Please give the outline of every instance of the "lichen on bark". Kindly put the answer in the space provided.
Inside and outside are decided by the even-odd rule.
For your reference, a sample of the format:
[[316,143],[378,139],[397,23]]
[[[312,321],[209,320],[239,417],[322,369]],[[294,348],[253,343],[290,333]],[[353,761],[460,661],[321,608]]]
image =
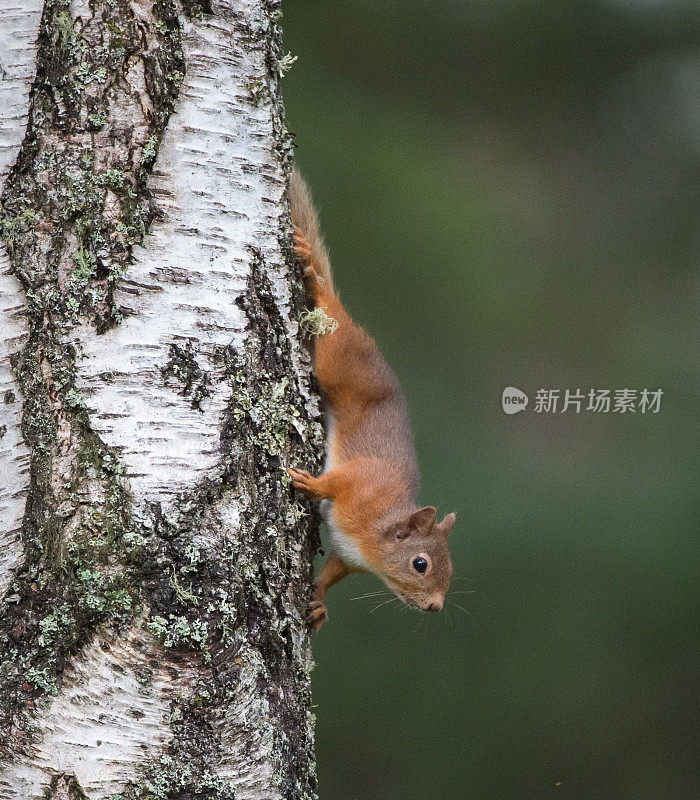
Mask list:
[[[145,3],[138,0],[48,0],[43,11],[26,136],[2,193],[0,227],[14,272],[24,289],[29,333],[11,363],[23,404],[22,433],[31,451],[30,479],[22,533],[23,559],[4,598],[0,630],[0,755],[0,798],[18,798],[43,786],[49,797],[198,798],[312,798],[316,793],[309,683],[311,659],[305,621],[313,555],[318,544],[315,515],[291,493],[284,467],[293,463],[318,464],[323,444],[316,397],[295,322],[304,304],[295,272],[283,189],[291,152],[279,90],[281,47],[279,2],[189,4],[182,19],[168,0]],[[227,209],[217,196],[202,232],[175,227],[181,237],[200,238],[215,253],[223,219],[241,220],[241,230],[229,229],[233,258],[210,272],[211,282],[231,269],[238,283],[221,282],[235,298],[230,335],[220,336],[205,316],[197,323],[180,290],[198,275],[181,266],[162,266],[174,312],[172,336],[150,347],[159,354],[125,386],[125,398],[155,385],[187,436],[188,426],[216,425],[218,441],[206,454],[215,468],[197,471],[168,495],[151,492],[128,457],[128,441],[99,429],[91,393],[96,383],[121,385],[116,370],[89,373],[93,347],[118,349],[134,318],[146,325],[148,308],[157,307],[160,285],[144,286],[133,258],[146,259],[153,225],[168,227],[178,208],[154,201],[151,178],[166,131],[170,131],[170,152],[190,131],[187,114],[208,114],[216,103],[236,122],[238,139],[250,136],[250,147],[231,157],[239,172],[218,168],[242,205]],[[51,764],[63,725],[81,691],[91,699],[82,735],[109,740],[113,758],[80,775],[92,756],[82,754],[73,770]],[[232,74],[226,97],[196,96],[212,57]],[[130,739],[156,750],[140,758],[119,742],[134,685],[140,694]],[[113,681],[121,688],[107,715],[98,713],[101,691]],[[124,309],[125,288],[135,296],[153,290],[152,304]],[[234,147],[235,137],[216,131],[221,147]],[[196,102],[177,100],[182,82]],[[100,407],[100,415],[116,417],[116,409]],[[182,115],[173,133],[172,112]]]
[[112,300],[113,290],[128,263],[134,245],[143,238],[153,218],[146,181],[156,157],[159,143],[178,94],[185,68],[180,38],[180,26],[173,2],[158,0],[151,9],[122,0],[96,0],[84,5],[64,0],[46,0],[40,29],[36,76],[32,91],[27,132],[16,164],[8,178],[2,198],[2,230],[16,273],[25,287],[31,311],[44,311],[55,325],[70,324],[86,318],[102,330],[116,321]]
[[109,619],[120,620],[134,605],[124,587],[128,578],[116,567],[128,504],[118,477],[118,460],[92,433],[75,384],[75,349],[64,337],[68,326],[91,323],[98,332],[119,321],[112,302],[113,289],[129,262],[133,244],[145,234],[151,219],[147,181],[165,125],[174,106],[184,69],[179,23],[173,6],[160,0],[149,14],[138,14],[126,0],[96,0],[83,6],[62,0],[47,0],[42,16],[26,134],[16,162],[7,179],[0,200],[0,227],[14,271],[25,291],[29,336],[11,363],[24,400],[22,432],[31,449],[30,483],[23,528],[24,562],[8,592],[9,600],[0,628],[5,673],[0,704],[0,749],[22,749],[27,738],[21,712],[35,707],[42,697],[54,694],[67,658],[89,638],[96,625]]

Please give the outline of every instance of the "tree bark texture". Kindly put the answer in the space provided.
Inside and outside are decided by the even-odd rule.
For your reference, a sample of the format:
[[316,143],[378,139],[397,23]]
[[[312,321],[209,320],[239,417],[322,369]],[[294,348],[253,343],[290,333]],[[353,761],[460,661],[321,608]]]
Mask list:
[[318,399],[297,320],[305,301],[292,256],[286,188],[293,144],[284,124],[279,82],[290,59],[282,51],[278,0],[115,0],[0,0],[0,594],[0,800],[199,798],[269,800],[316,797],[309,677],[312,664],[305,618],[317,538],[316,517],[288,486],[286,466],[318,467],[324,445]]

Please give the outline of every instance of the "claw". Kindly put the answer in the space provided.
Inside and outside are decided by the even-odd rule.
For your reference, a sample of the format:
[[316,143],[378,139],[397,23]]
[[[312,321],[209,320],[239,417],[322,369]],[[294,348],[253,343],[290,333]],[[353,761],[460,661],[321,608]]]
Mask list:
[[296,254],[299,259],[306,262],[310,261],[312,253],[312,248],[302,231],[296,226],[294,226],[293,243]]
[[309,472],[304,470],[293,468],[289,468],[287,472],[291,479],[294,487],[298,489],[308,490],[311,483],[315,480]]
[[323,602],[319,600],[312,600],[309,606],[308,621],[310,626],[314,631],[318,631],[321,626],[328,618],[327,608]]

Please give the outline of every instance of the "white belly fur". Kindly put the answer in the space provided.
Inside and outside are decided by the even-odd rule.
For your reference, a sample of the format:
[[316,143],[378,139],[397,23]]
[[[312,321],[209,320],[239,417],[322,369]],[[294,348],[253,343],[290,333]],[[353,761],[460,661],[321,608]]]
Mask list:
[[[331,500],[326,499],[320,502],[320,511],[328,529],[332,548],[345,563],[363,570],[369,570],[369,567],[356,543],[339,529],[335,521],[333,513],[333,504]],[[334,433],[334,420],[329,410],[327,417],[327,438],[328,442],[332,441]],[[333,467],[331,459],[331,452],[329,446],[325,464],[325,472],[330,471]]]
[[348,536],[341,531],[335,522],[333,515],[333,503],[329,500],[322,500],[320,506],[321,514],[328,528],[330,540],[332,548],[344,562],[363,570],[369,570],[369,567],[362,554],[357,544]]

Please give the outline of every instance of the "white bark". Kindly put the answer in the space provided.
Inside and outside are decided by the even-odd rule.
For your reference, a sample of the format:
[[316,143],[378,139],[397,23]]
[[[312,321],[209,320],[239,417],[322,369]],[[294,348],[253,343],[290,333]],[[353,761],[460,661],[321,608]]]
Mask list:
[[0,472],[2,476],[0,486],[0,572],[0,595],[6,591],[12,578],[13,571],[21,559],[22,549],[20,533],[28,483],[28,450],[23,441],[21,430],[21,394],[10,370],[10,356],[18,350],[27,329],[21,314],[24,304],[21,289],[13,275],[9,274],[6,254],[3,248],[0,252],[0,431]]
[[[0,776],[0,799],[5,800],[40,800],[53,775],[63,774],[74,775],[89,797],[107,799],[120,792],[128,781],[137,778],[135,768],[146,752],[164,748],[169,738],[170,699],[183,687],[193,671],[182,670],[175,681],[165,669],[153,670],[150,666],[155,655],[152,641],[141,641],[135,627],[126,638],[110,642],[108,651],[103,649],[103,641],[99,636],[66,673],[61,693],[36,720],[43,732],[31,758],[14,760]],[[142,674],[149,674],[146,686],[138,680]]]
[[[19,350],[27,329],[26,322],[23,318],[24,300],[19,282],[11,273],[5,245],[0,241],[0,596],[5,592],[11,580],[12,572],[22,557],[20,531],[28,482],[28,450],[24,444],[21,432],[21,394],[10,370],[10,357]],[[34,75],[35,47],[42,7],[40,0],[27,0],[20,5],[16,0],[0,0],[0,137],[0,193],[9,169],[15,160],[26,129],[30,86]]]
[[[265,487],[278,484],[290,453],[318,451],[318,407],[309,380],[309,357],[301,347],[292,302],[285,187],[288,167],[280,154],[278,79],[268,48],[273,23],[262,0],[215,0],[211,15],[183,23],[183,49],[188,69],[148,184],[161,214],[134,253],[114,297],[124,316],[120,324],[99,335],[87,319],[61,335],[76,345],[75,389],[82,395],[90,428],[118,460],[129,499],[130,536],[149,536],[160,525],[168,528],[157,564],[164,573],[152,595],[159,600],[176,590],[177,624],[206,613],[230,615],[231,633],[226,641],[211,641],[184,652],[163,645],[148,629],[148,605],[123,630],[107,624],[92,632],[62,670],[60,657],[43,671],[57,686],[37,698],[31,671],[37,638],[21,640],[22,630],[49,630],[50,603],[43,618],[32,605],[5,638],[12,670],[28,670],[20,702],[9,699],[14,726],[34,733],[31,742],[0,763],[0,800],[74,797],[67,789],[50,788],[59,776],[74,777],[89,800],[149,796],[139,781],[162,780],[164,799],[195,783],[208,797],[259,800],[313,797],[312,721],[306,696],[311,662],[305,622],[304,574],[308,574],[310,549],[298,536],[298,508],[289,494],[277,493],[270,513],[266,509]],[[26,298],[4,248],[0,261],[0,597],[22,560],[23,519],[29,482],[28,449],[22,438],[22,395],[9,359],[27,339]],[[238,409],[270,458],[280,460],[270,476],[260,464],[241,461],[240,475],[231,474],[231,455],[222,448],[222,434],[246,385],[238,385],[220,356],[224,350],[243,356],[262,341],[240,299],[250,296],[252,262],[261,273],[277,323],[277,356],[287,373],[274,383],[257,363],[263,396]],[[15,162],[25,131],[40,9],[35,0],[24,0],[21,8],[0,0],[3,23],[0,29],[0,182]],[[60,441],[52,458],[50,487],[58,507],[62,548],[84,535],[98,536],[104,524],[108,477],[97,474],[76,493],[69,489],[80,453],[75,413],[51,394]],[[230,560],[233,566],[193,600],[193,574],[170,542],[183,540],[207,564]],[[206,395],[195,405],[178,378],[165,372],[175,345],[183,349],[206,377]],[[8,610],[42,589],[49,550],[44,542],[40,562],[24,577],[20,594],[4,598]],[[106,581],[117,571],[121,554],[113,557],[85,580]],[[131,10],[151,26],[151,2],[132,0]],[[288,391],[308,407],[306,420],[294,409],[284,409]],[[297,717],[295,729],[281,729],[282,705]],[[129,78],[145,93],[144,75],[136,61]],[[198,697],[206,697],[206,722],[197,730]],[[242,460],[248,455],[244,441],[231,444]],[[89,8],[73,6],[73,16],[89,16]],[[257,604],[241,610],[240,598]]]
[[[143,246],[135,248],[134,261],[117,295],[117,304],[124,308],[124,323],[98,338],[83,330],[83,358],[79,368],[79,385],[85,395],[93,426],[107,444],[117,449],[133,480],[132,489],[140,499],[165,501],[194,486],[200,478],[211,475],[218,465],[221,419],[231,395],[214,348],[230,345],[239,351],[244,343],[247,319],[235,302],[245,289],[253,246],[262,254],[280,306],[289,312],[289,290],[278,235],[283,226],[285,174],[280,163],[270,162],[274,134],[269,104],[252,105],[248,85],[266,77],[265,52],[261,47],[254,50],[236,44],[236,26],[256,27],[267,24],[258,2],[216,2],[213,19],[185,24],[183,41],[188,70],[176,112],[171,118],[150,184],[164,218],[153,226]],[[160,375],[172,344],[191,345],[199,365],[211,375],[210,394],[197,410]],[[294,342],[297,330],[295,322],[286,332]]]

